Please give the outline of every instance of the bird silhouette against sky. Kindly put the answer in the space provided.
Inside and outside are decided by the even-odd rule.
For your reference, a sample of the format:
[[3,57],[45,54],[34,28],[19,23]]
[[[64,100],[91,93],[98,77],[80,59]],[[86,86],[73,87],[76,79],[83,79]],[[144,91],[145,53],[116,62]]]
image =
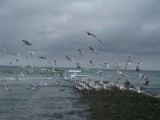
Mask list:
[[33,45],[31,43],[25,40],[21,40],[27,45]]

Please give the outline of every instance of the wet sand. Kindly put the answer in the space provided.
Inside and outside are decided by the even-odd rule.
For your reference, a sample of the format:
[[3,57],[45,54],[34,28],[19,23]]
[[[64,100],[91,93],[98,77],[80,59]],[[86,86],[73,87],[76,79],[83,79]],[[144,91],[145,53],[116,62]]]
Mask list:
[[87,119],[92,120],[160,120],[160,99],[150,96],[143,94],[136,93],[131,91],[122,91],[116,88],[112,89],[114,90],[109,91],[103,90],[99,91],[91,90],[85,90],[81,91],[77,90],[78,92],[81,96],[81,100],[82,104],[87,104],[90,112],[90,117]]

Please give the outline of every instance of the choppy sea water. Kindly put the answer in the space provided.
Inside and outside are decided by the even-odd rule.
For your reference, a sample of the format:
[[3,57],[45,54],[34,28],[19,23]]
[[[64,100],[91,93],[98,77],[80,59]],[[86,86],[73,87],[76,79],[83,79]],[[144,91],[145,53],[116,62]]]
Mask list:
[[[80,97],[74,90],[73,86],[73,82],[63,80],[59,77],[59,73],[46,72],[42,75],[41,76],[40,72],[37,67],[36,70],[32,73],[28,74],[26,69],[21,68],[17,67],[1,67],[0,72],[1,76],[0,85],[0,118],[3,120],[58,120],[86,120],[87,115],[86,108],[87,106],[84,105],[79,103],[79,97]],[[43,83],[49,84],[40,88],[39,90],[35,90],[27,89],[27,85],[34,84],[35,84],[39,85],[40,83],[45,84]],[[7,91],[4,85],[7,84],[11,89],[11,91]],[[23,73],[24,77],[20,77],[19,75],[22,71]],[[63,72],[63,70],[59,71],[57,72]],[[18,76],[18,81],[16,77],[16,76]]]
[[[1,66],[0,69],[0,118],[3,120],[49,120],[86,120],[89,115],[88,107],[84,104],[79,101],[80,96],[76,92],[74,88],[74,79],[70,79],[64,80],[62,78],[62,74],[71,69],[68,68],[55,68],[57,69],[50,68],[46,68],[32,67],[34,68],[26,67],[19,67]],[[141,73],[134,71],[126,71],[122,70],[122,71],[130,82],[137,86],[141,86],[142,89],[148,94],[155,94],[160,97],[160,71],[140,71],[148,77],[150,81],[147,86],[142,85],[138,75]],[[84,75],[88,75],[88,77],[99,80],[114,81],[117,79],[117,72],[114,70],[102,70],[103,74],[99,74],[97,69],[92,69],[88,70],[82,70],[82,72],[77,74]],[[35,90],[30,87],[35,85],[41,85]],[[6,86],[12,89],[7,91]],[[75,79],[81,79],[80,77]],[[29,85],[29,88],[26,87]]]

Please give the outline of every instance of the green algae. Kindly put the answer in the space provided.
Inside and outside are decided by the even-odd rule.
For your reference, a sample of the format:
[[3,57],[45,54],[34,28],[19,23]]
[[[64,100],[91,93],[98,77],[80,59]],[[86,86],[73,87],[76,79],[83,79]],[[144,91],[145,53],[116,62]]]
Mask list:
[[86,104],[88,104],[91,115],[89,119],[94,120],[160,120],[160,100],[159,98],[155,98],[151,96],[143,94],[141,94],[130,91],[124,90],[126,91],[122,91],[116,88],[114,88],[110,91],[102,90],[101,91],[89,90],[78,91],[81,95],[81,101]]

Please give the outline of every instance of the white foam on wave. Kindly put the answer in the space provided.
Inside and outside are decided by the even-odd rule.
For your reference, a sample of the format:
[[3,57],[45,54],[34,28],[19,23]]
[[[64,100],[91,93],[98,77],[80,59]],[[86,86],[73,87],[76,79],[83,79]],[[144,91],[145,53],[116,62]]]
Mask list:
[[30,80],[37,79],[35,80],[41,79],[39,80],[44,79],[50,80],[54,78],[50,77],[49,78],[47,77],[43,77],[45,78],[42,77],[40,78],[20,78],[20,80]]
[[0,81],[11,80],[11,81],[14,80],[40,80],[44,79],[49,80],[54,79],[52,77],[46,78],[48,77],[42,78],[44,77],[40,78],[20,78],[16,79],[18,78],[12,78],[2,77],[1,76]]

